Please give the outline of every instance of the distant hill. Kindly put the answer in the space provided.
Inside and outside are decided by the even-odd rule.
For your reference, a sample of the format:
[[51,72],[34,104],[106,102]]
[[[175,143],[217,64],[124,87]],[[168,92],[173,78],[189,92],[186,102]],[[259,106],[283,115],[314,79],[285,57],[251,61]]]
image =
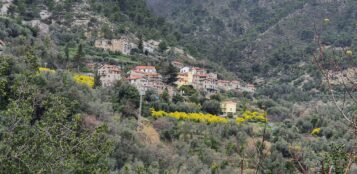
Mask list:
[[[351,0],[344,1],[316,0],[311,1],[303,0],[277,0],[273,1],[259,0],[209,0],[205,1],[201,0],[147,0],[148,4],[154,13],[160,16],[164,16],[183,34],[183,38],[180,43],[184,45],[193,53],[219,62],[239,76],[251,80],[254,76],[263,77],[268,81],[278,75],[283,74],[299,77],[301,76],[294,73],[301,73],[302,65],[304,70],[309,69],[311,54],[316,48],[313,43],[314,31],[314,23],[320,26],[325,18],[331,19],[329,25],[323,27],[324,31],[323,38],[323,44],[339,47],[355,47],[357,38],[356,17],[357,19],[357,1]],[[291,81],[297,79],[292,77]]]

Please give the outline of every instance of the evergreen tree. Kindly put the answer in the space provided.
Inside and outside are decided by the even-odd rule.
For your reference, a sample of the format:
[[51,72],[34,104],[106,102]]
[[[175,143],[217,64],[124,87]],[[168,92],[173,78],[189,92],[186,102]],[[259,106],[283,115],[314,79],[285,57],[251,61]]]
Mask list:
[[169,85],[175,85],[175,83],[178,79],[178,69],[170,63],[169,65],[165,67],[163,73],[162,73],[164,77],[163,81],[165,81],[163,82]]
[[139,36],[139,41],[138,48],[142,54],[144,52],[143,49],[144,51],[143,40],[142,35]]
[[83,45],[81,44],[79,44],[76,55],[74,57],[74,61],[76,65],[78,70],[79,70],[79,67],[81,67],[83,63],[84,56]]
[[100,74],[99,76],[98,72],[96,72],[94,78],[94,88],[101,87],[102,86],[100,78]]
[[66,60],[68,61],[69,59],[69,55],[70,57],[69,52],[69,46],[67,43],[64,50]]
[[163,93],[161,95],[161,100],[166,103],[170,103],[170,96],[167,89],[165,89]]
[[167,49],[167,43],[165,41],[161,41],[163,42],[160,42],[159,47],[159,51],[162,52],[166,51]]

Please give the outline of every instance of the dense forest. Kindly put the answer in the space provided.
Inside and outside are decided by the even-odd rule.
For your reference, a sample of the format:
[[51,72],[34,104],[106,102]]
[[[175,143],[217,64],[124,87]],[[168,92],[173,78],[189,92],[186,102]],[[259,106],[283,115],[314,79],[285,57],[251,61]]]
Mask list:
[[[356,81],[357,1],[351,0],[344,1],[242,0],[165,0],[5,0],[0,3],[0,173],[108,173],[131,174],[188,174],[270,173],[275,174],[295,173],[348,174],[357,173],[357,150]],[[175,88],[178,92],[171,94],[167,88],[161,93],[150,90],[143,94],[125,78],[108,87],[103,85],[97,72],[87,66],[92,63],[120,66],[124,76],[134,67],[140,65],[155,66],[163,77],[165,85]],[[203,67],[212,72],[217,72],[219,78],[227,80],[238,79],[245,83],[253,83],[257,89],[253,92],[233,90],[220,91],[210,96],[189,85],[175,86],[180,69],[172,65],[175,60],[191,66]],[[128,54],[118,51],[110,51],[96,47],[97,40],[115,40],[126,36],[135,46]],[[236,100],[237,114],[223,117],[220,103],[227,100]],[[159,42],[155,51],[144,51],[145,44],[153,40]],[[93,77],[85,76],[93,73]]]

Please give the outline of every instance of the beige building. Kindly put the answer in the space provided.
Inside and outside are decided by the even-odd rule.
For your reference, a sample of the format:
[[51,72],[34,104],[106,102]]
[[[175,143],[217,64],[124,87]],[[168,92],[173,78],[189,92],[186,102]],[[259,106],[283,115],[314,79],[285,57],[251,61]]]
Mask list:
[[237,103],[232,101],[223,101],[225,102],[221,102],[221,109],[224,115],[233,114],[233,115],[235,114],[237,109],[236,106],[237,108]]
[[101,48],[105,50],[108,50],[114,52],[120,52],[125,55],[129,55],[131,51],[132,47],[132,44],[130,43],[128,38],[124,37],[120,39],[111,39],[113,40],[104,39],[96,40],[95,43],[95,47],[97,48]]
[[178,80],[176,83],[178,87],[179,87],[183,85],[192,85],[195,89],[209,93],[216,93],[218,88],[217,87],[217,83],[218,79],[216,73],[208,73],[207,69],[196,67],[184,67],[180,69],[180,72],[178,76]]
[[103,87],[109,87],[115,85],[116,82],[120,80],[121,80],[121,70],[118,66],[106,64],[102,65],[98,68],[98,75],[100,76],[100,80]]

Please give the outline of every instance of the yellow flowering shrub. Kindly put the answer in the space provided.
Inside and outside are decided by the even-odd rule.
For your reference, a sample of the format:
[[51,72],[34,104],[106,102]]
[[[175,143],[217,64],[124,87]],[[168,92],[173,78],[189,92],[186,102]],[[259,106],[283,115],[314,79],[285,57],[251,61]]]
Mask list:
[[92,88],[94,85],[94,77],[92,77],[90,76],[77,74],[73,76],[73,78],[75,81],[76,82],[79,84],[83,84],[87,85]]
[[321,128],[315,128],[311,131],[311,135],[316,135],[320,134],[321,130]]
[[40,72],[44,72],[55,73],[55,70],[49,69],[50,68],[40,67],[39,70]]
[[240,124],[247,121],[260,122],[264,122],[264,123],[268,121],[266,117],[268,115],[264,112],[249,111],[245,111],[242,115],[241,117],[236,118],[236,123],[239,124]]
[[163,111],[156,111],[153,109],[151,109],[151,114],[154,118],[167,117],[174,118],[180,120],[185,120],[201,122],[212,123],[227,123],[229,122],[228,119],[217,116],[216,115],[199,113],[192,113],[178,112],[174,112],[170,113]]

